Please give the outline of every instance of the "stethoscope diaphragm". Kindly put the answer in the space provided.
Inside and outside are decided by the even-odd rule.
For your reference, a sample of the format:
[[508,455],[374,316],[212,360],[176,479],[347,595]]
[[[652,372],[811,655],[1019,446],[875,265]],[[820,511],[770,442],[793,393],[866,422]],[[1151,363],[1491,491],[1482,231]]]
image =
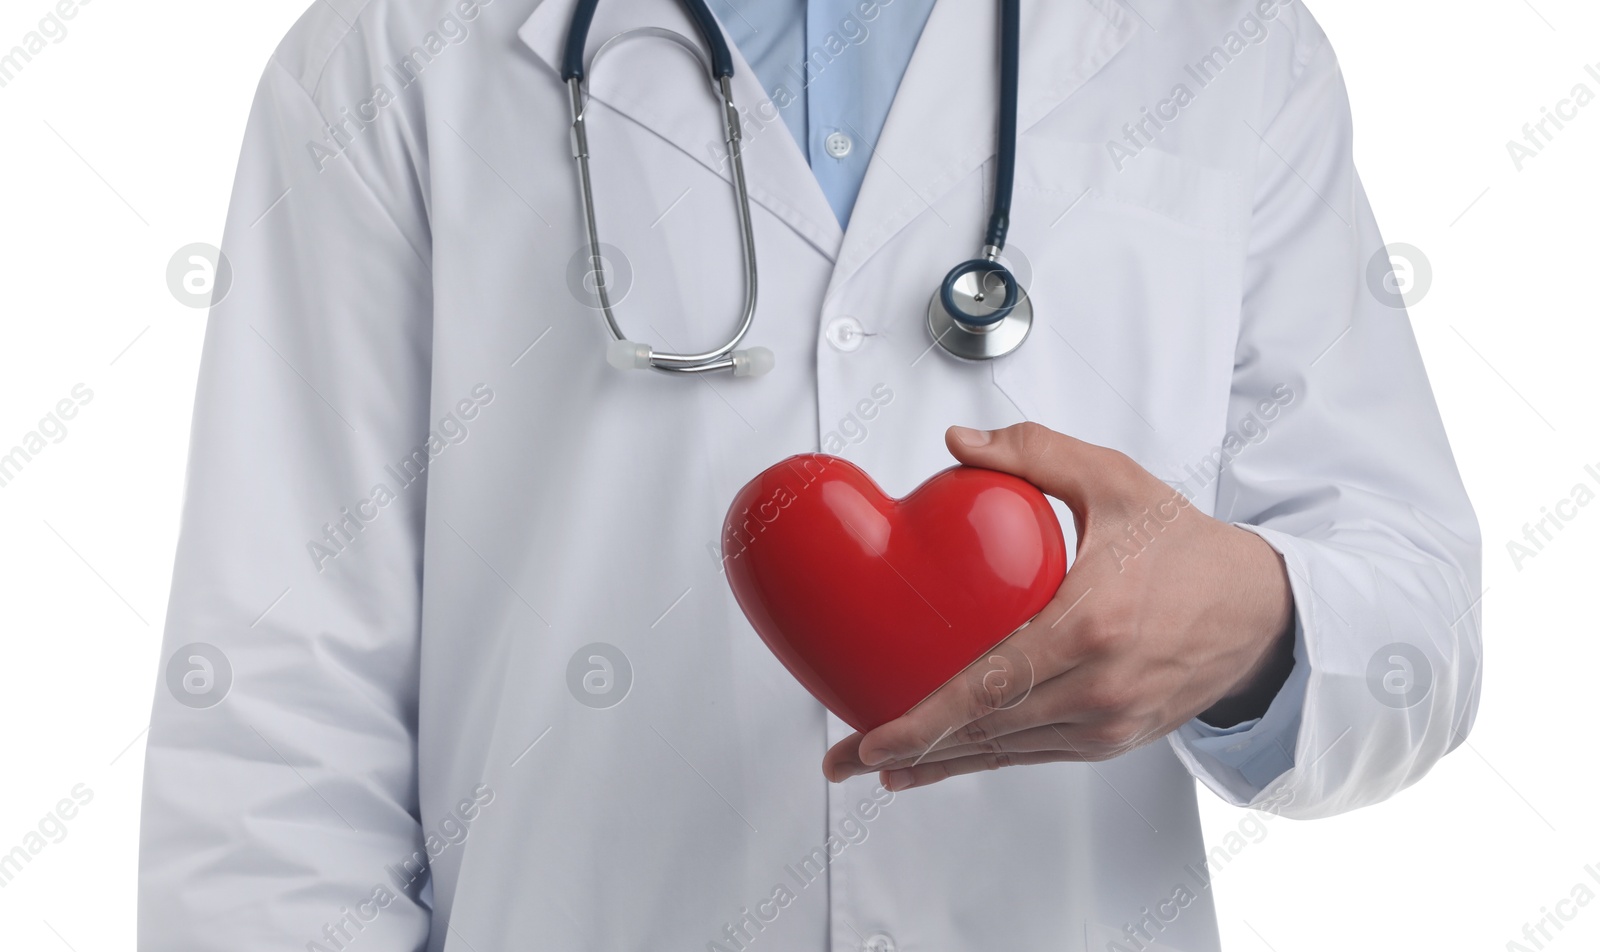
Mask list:
[[930,300],[927,317],[928,328],[937,344],[952,356],[971,361],[989,360],[1009,354],[1021,346],[1031,330],[1033,312],[1031,300],[1012,272],[995,258],[985,257],[964,262],[948,273]]

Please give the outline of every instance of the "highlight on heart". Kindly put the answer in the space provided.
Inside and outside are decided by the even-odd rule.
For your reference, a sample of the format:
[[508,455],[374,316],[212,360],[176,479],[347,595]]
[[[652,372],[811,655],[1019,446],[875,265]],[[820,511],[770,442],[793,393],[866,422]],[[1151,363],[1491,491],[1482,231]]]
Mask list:
[[[991,470],[957,465],[935,474],[904,498],[890,498],[855,464],[826,454],[801,454],[776,463],[752,479],[736,496],[725,519],[722,540],[724,572],[742,611],[773,654],[814,697],[853,728],[865,731],[899,716],[991,651],[1048,603],[1066,574],[1067,546],[1058,520],[1044,494],[1023,479]],[[994,686],[1014,689],[1020,673],[1010,666]]]
[[837,457],[820,454],[807,454],[788,458],[766,472],[770,473],[781,466],[793,478],[776,480],[765,498],[751,499],[741,507],[738,501],[746,499],[746,494],[741,492],[725,523],[722,547],[723,561],[741,556],[757,538],[795,502],[799,493],[817,482],[832,462],[845,462]]

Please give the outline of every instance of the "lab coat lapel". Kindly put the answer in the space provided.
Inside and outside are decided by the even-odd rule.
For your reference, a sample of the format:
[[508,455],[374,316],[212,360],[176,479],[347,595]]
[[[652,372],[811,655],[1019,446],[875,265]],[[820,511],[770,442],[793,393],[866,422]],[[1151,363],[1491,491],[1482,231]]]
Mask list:
[[[939,198],[995,155],[998,90],[998,13],[993,0],[939,0],[931,13],[894,100],[850,219],[828,294],[831,298],[874,253],[919,215],[934,214]],[[1112,0],[1023,0],[1019,81],[1019,136],[1046,115],[1099,71],[1137,33],[1138,20]],[[950,265],[978,256],[992,183],[986,183],[984,222],[951,222]]]
[[[718,108],[706,88],[696,88],[685,66],[688,57],[666,40],[645,39],[629,42],[626,49],[609,52],[591,79],[591,96],[666,140],[724,179],[730,177]],[[734,101],[745,117],[743,154],[750,199],[773,214],[831,260],[835,260],[843,236],[831,207],[788,129],[737,46],[730,42],[735,62]],[[699,36],[679,4],[662,0],[609,0],[598,5],[586,48],[591,55],[602,43],[619,32],[646,26],[665,27],[700,43]],[[575,0],[544,0],[518,30],[518,37],[557,74]],[[601,165],[606,151],[602,132],[590,131],[592,162]]]

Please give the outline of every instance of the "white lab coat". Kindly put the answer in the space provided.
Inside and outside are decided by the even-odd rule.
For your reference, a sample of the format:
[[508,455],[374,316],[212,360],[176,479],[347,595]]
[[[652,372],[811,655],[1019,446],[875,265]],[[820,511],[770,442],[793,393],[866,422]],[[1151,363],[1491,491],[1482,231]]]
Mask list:
[[[608,367],[600,313],[582,301],[581,221],[557,61],[573,0],[497,0],[470,9],[440,0],[317,0],[268,64],[248,125],[224,241],[234,281],[207,330],[165,652],[204,642],[223,655],[232,685],[213,707],[184,704],[164,677],[149,734],[141,864],[140,948],[155,950],[823,950],[1164,949],[1213,952],[1218,941],[1191,776],[1223,798],[1309,819],[1380,801],[1423,775],[1470,727],[1479,690],[1479,540],[1404,312],[1379,303],[1365,273],[1382,240],[1353,169],[1347,96],[1326,38],[1300,5],[1248,2],[1024,3],[1019,155],[1011,246],[1037,308],[1032,336],[1014,356],[967,365],[929,348],[925,306],[942,273],[975,252],[990,201],[996,92],[993,3],[940,0],[909,67],[845,234],[795,144],[737,51],[736,100],[751,111],[746,150],[762,285],[751,344],[774,350],[777,369],[762,379],[688,379]],[[876,777],[826,784],[819,761],[847,733],[771,657],[734,604],[714,552],[726,506],[744,481],[787,454],[828,448],[858,463],[896,495],[950,463],[940,436],[949,423],[995,428],[1027,419],[1126,452],[1219,517],[1253,525],[1286,558],[1297,608],[1306,687],[1293,768],[1263,790],[1197,750],[1183,732],[1110,762],[1009,768],[875,799]],[[591,134],[602,238],[632,270],[618,313],[632,337],[680,349],[718,345],[734,323],[741,294],[733,204],[719,165],[717,112],[688,58],[665,42],[630,43],[596,73]],[[1368,672],[1395,642],[1422,656],[1427,695],[1408,708],[1384,703]],[[644,24],[692,29],[669,0],[606,0],[590,42]],[[1201,85],[1188,70],[1260,6],[1271,28]],[[1171,116],[1119,171],[1107,144],[1144,113]],[[429,888],[398,871],[431,857]],[[1293,397],[1269,420],[1259,406]]]

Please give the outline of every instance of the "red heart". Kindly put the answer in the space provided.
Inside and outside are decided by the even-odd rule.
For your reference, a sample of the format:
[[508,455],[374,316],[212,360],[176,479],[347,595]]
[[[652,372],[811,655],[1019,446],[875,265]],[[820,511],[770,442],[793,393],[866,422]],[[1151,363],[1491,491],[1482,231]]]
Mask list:
[[757,475],[735,498],[725,523],[722,544],[726,573],[738,603],[767,646],[814,697],[855,729],[864,732],[904,714],[1036,615],[1057,591],[1066,570],[1066,548],[1059,522],[1043,494],[1023,479],[991,470],[956,466],[936,474],[903,499],[889,498],[857,465],[822,453],[792,456]]

